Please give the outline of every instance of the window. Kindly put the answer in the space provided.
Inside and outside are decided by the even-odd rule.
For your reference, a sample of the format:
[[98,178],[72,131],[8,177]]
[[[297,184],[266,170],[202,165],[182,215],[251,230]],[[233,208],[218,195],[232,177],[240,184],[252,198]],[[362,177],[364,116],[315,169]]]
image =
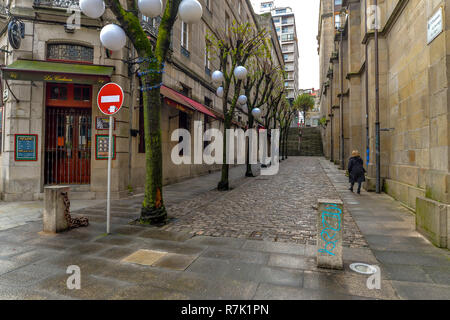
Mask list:
[[342,0],[336,0],[334,1],[335,5],[335,6],[339,6],[342,5]]
[[289,22],[288,18],[287,17],[283,17],[282,20],[282,24],[288,24]]
[[67,91],[68,87],[67,86],[49,85],[50,87],[50,99],[53,100],[67,100]]
[[294,34],[283,34],[281,40],[284,41],[293,41],[294,39]]
[[283,9],[278,9],[276,10],[276,14],[280,14],[288,12],[286,10],[286,8]]
[[206,97],[204,99],[205,106],[210,107],[208,108],[212,108],[212,100],[210,98]]
[[59,61],[74,62],[78,62],[93,63],[94,49],[91,47],[81,45],[62,43],[53,43],[47,45],[47,60]]
[[208,46],[209,48],[210,44],[207,40],[206,42],[205,49],[205,67],[210,70],[210,63],[211,65],[210,58],[211,58],[210,56],[210,52],[208,50]]
[[339,29],[340,25],[340,17],[339,13],[335,13],[335,28],[338,29]]
[[181,93],[182,94],[187,97],[191,98],[191,93],[192,89],[187,86],[183,84],[181,84],[182,88]]
[[85,86],[74,86],[74,100],[79,101],[90,101],[91,99],[91,87]]
[[187,23],[183,22],[182,21],[181,38],[181,45],[184,49],[188,50],[189,48],[189,26]]
[[280,18],[278,17],[274,17],[273,19],[274,23],[279,23],[280,22]]

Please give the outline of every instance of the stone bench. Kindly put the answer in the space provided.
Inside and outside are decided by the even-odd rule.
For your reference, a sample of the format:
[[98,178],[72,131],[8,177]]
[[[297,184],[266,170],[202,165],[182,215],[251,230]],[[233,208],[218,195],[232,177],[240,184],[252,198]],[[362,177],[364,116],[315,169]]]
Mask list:
[[339,200],[318,199],[318,206],[317,229],[317,264],[318,268],[335,269],[343,270],[343,251],[342,247],[343,241],[343,227],[344,219],[343,202]]
[[68,223],[65,216],[65,210],[66,208],[63,194],[67,193],[68,194],[70,190],[70,187],[64,186],[50,186],[44,188],[44,200],[43,223],[43,231],[46,233],[59,233],[68,230]]

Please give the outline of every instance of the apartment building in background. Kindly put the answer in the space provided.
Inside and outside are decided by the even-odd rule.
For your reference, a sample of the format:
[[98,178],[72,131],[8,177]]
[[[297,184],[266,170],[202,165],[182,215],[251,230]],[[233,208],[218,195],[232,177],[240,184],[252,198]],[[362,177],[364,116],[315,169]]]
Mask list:
[[285,85],[287,89],[287,99],[294,99],[297,97],[299,89],[299,50],[296,26],[295,14],[291,7],[277,7],[275,1],[253,1],[253,6],[256,12],[263,14],[271,13],[275,25],[282,51],[285,67],[286,74]]

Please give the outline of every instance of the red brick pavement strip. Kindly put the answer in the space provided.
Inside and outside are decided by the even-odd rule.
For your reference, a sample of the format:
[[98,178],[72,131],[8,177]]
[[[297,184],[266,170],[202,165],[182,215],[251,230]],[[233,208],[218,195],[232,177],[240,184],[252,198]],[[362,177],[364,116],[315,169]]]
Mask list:
[[[197,235],[220,237],[243,238],[316,245],[316,231],[317,213],[314,208],[319,198],[340,198],[319,162],[319,158],[309,157],[292,157],[281,163],[279,174],[274,176],[262,176],[240,180],[234,190],[227,192],[210,191],[202,194],[191,200],[168,206],[169,215],[176,220],[162,228],[167,231],[188,232]],[[344,245],[350,247],[368,247],[365,239],[347,210],[344,219]]]

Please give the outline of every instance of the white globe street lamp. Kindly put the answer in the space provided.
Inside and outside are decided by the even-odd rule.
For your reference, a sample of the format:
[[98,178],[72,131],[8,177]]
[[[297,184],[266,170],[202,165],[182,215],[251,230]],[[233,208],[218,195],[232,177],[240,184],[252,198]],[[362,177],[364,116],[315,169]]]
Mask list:
[[254,108],[252,111],[252,115],[255,117],[259,116],[261,114],[261,110],[258,108]]
[[189,23],[195,23],[200,21],[202,17],[203,13],[202,5],[196,0],[183,0],[179,6],[179,13],[180,17],[184,22]]
[[219,83],[217,82],[222,82],[224,79],[223,73],[220,71],[214,71],[211,76],[213,81]]
[[105,10],[105,4],[103,0],[80,0],[79,2],[79,6],[82,12],[88,17],[96,19],[100,17],[104,14]]
[[108,49],[113,51],[117,51],[121,49],[125,46],[126,42],[126,35],[122,28],[115,24],[108,24],[102,28],[100,34],[100,38],[102,45]]
[[141,13],[145,16],[152,18],[154,18],[162,14],[162,1],[160,0],[138,0],[138,7]]
[[218,97],[223,98],[224,92],[224,88],[222,87],[220,87],[218,88],[216,93]]
[[238,102],[239,104],[243,105],[247,103],[247,97],[245,95],[241,95],[240,97],[239,95]]
[[246,68],[242,66],[239,66],[235,68],[234,73],[235,77],[239,80],[244,80],[247,76],[247,70]]

